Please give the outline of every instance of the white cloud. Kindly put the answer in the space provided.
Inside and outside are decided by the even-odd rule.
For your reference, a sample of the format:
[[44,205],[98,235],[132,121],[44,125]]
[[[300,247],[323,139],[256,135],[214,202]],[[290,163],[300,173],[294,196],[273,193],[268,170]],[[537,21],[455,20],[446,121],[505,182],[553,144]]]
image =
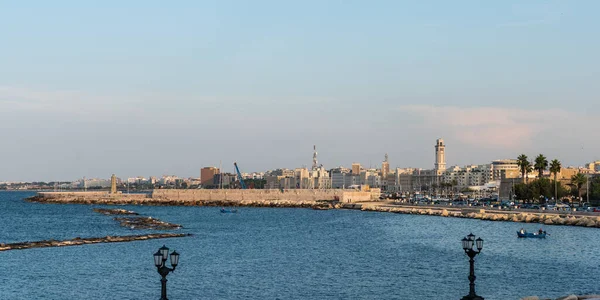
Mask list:
[[72,115],[79,115],[87,117],[98,115],[106,115],[107,113],[114,112],[115,105],[119,105],[119,109],[124,108],[126,101],[121,98],[113,98],[93,96],[81,92],[69,90],[53,91],[7,86],[0,86],[0,107],[4,112],[11,111],[46,112],[47,113],[64,113]]
[[[573,134],[586,135],[587,130],[593,123],[592,119],[565,110],[555,109],[545,109],[533,110],[493,107],[469,107],[447,106],[413,105],[399,106],[400,111],[416,115],[423,120],[423,124],[426,128],[446,134],[460,142],[479,147],[497,147],[507,150],[517,150],[532,146],[534,138],[547,132],[560,135]],[[570,130],[574,124],[573,120],[577,120],[577,127],[585,129],[578,133]]]

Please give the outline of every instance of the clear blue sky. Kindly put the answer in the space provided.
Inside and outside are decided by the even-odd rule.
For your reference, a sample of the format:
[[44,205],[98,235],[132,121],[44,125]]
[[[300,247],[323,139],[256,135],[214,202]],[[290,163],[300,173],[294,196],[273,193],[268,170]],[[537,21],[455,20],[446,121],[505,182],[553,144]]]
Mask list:
[[387,151],[392,167],[432,167],[434,139],[442,136],[447,144],[447,164],[487,163],[495,159],[542,153],[574,166],[600,158],[600,141],[597,137],[600,87],[599,1],[174,1],[0,1],[0,180],[51,180],[96,177],[175,174],[181,176],[199,176],[199,167],[222,163],[228,172],[236,160],[244,171],[258,171],[281,167],[293,168],[311,164],[313,143],[318,147],[320,160],[327,168],[359,162],[365,165],[379,165]]

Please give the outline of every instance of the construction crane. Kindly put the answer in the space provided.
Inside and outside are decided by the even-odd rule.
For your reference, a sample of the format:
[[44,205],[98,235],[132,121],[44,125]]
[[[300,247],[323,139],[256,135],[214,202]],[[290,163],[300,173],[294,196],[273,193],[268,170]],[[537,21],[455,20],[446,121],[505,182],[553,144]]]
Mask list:
[[234,165],[240,185],[242,189],[246,189],[246,186],[243,179],[236,162],[234,162]]

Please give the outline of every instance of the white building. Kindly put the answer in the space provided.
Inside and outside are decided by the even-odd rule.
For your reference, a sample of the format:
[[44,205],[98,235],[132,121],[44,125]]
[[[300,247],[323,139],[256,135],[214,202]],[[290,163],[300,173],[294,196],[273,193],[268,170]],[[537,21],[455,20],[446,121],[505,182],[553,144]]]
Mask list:
[[346,177],[352,176],[351,174],[351,170],[343,167],[339,167],[339,168],[332,169],[330,170],[331,180],[331,185],[333,189],[341,189],[347,187],[346,182]]
[[442,182],[449,183],[456,182],[458,187],[461,188],[474,187],[483,186],[493,181],[494,181],[493,169],[491,164],[486,164],[482,165],[470,165],[462,167],[454,166],[450,168],[446,169],[442,176]]
[[517,159],[506,159],[502,160],[496,160],[491,163],[493,172],[493,180],[501,180],[502,178],[502,173],[507,174],[516,173],[520,172],[520,169],[517,163]]

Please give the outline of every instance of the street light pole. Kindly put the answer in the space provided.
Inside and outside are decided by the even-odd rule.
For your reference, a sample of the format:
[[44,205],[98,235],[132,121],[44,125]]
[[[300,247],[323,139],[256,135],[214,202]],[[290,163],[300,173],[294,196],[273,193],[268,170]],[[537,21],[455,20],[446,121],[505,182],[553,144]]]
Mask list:
[[587,202],[588,204],[586,205],[589,205],[589,176],[590,178],[589,172],[586,177],[586,192]]
[[[468,278],[470,282],[470,290],[468,295],[460,299],[463,300],[484,300],[484,298],[477,295],[475,291],[475,281],[476,277],[474,271],[474,260],[475,256],[479,254],[483,247],[483,239],[479,238],[475,240],[475,236],[471,233],[466,237],[462,239],[462,243],[463,249],[469,258],[470,268],[470,274]],[[476,250],[474,249],[474,245],[478,249]]]
[[166,276],[171,272],[173,272],[178,264],[179,258],[179,253],[173,251],[170,255],[170,260],[172,268],[166,266],[167,257],[169,256],[169,248],[164,245],[154,254],[154,262],[158,272],[161,276],[161,296],[160,300],[168,300],[167,296],[167,292],[166,285],[167,281]]

